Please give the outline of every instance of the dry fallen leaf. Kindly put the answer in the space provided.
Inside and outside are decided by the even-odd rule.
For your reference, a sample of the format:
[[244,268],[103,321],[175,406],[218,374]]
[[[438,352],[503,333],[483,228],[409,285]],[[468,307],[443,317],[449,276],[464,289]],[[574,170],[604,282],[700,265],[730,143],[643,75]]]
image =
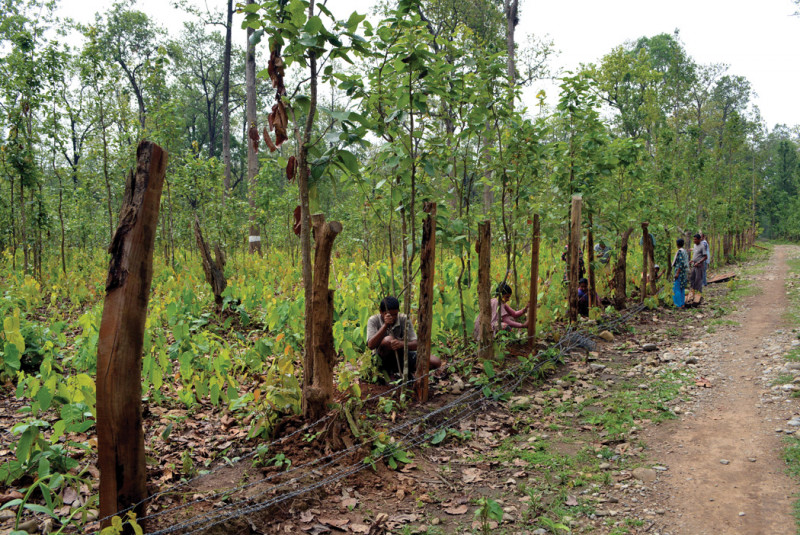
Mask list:
[[469,509],[467,505],[461,505],[459,506],[451,507],[444,510],[446,514],[455,515],[462,515],[466,513],[467,513],[468,509]]
[[565,505],[570,506],[577,506],[578,502],[575,496],[569,495],[565,501]]

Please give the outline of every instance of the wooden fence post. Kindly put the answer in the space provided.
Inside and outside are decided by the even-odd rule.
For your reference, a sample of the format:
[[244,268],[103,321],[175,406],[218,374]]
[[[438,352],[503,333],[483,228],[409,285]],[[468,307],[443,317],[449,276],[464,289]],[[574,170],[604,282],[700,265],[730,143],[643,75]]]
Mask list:
[[304,382],[303,403],[303,414],[310,419],[317,419],[323,416],[328,409],[327,406],[334,394],[333,371],[336,361],[332,330],[333,322],[333,300],[334,290],[329,289],[330,259],[334,240],[342,230],[342,224],[337,221],[325,222],[325,214],[318,213],[311,216],[311,225],[314,231],[315,249],[312,297],[312,370],[303,370],[310,375],[310,382]]
[[643,302],[647,295],[647,287],[648,265],[649,256],[648,251],[648,244],[650,239],[648,230],[649,222],[642,222],[641,225],[643,235],[642,240],[642,245],[643,249],[642,254],[643,261],[642,272],[642,276],[640,289],[640,301]]
[[[142,423],[142,350],[149,295],[152,280],[154,242],[159,219],[159,207],[168,156],[157,144],[142,140],[137,149],[137,165],[128,176],[117,229],[109,247],[110,259],[98,344],[96,388],[97,404],[98,465],[100,472],[100,517],[111,517],[120,511],[134,506],[133,511],[141,517],[144,511],[143,500],[147,498],[144,438]],[[101,524],[111,526],[111,519],[107,518]],[[134,533],[127,524],[124,533]]]
[[478,357],[494,360],[493,334],[491,323],[492,316],[490,290],[491,278],[490,267],[490,256],[491,226],[489,220],[478,223],[478,236],[476,242],[476,251],[479,259],[478,282],[479,320],[479,346]]
[[595,302],[596,289],[595,284],[595,273],[594,264],[595,260],[594,253],[593,218],[591,213],[588,213],[588,221],[589,225],[587,231],[587,241],[588,263],[587,267],[589,292],[588,301],[589,309],[599,305],[599,303]]
[[416,375],[417,379],[416,386],[417,399],[424,402],[428,400],[429,366],[431,351],[432,319],[433,315],[432,311],[435,270],[435,242],[437,203],[425,203],[423,210],[429,214],[423,223],[422,231],[420,259],[421,273],[418,319],[418,346]]
[[579,274],[579,255],[581,255],[581,223],[582,197],[579,193],[572,196],[571,210],[569,254],[569,273],[568,290],[569,318],[571,322],[576,322],[578,317],[578,298],[577,294]]
[[622,233],[620,244],[620,251],[614,269],[613,277],[615,294],[614,301],[614,305],[617,310],[621,310],[626,307],[627,293],[627,254],[629,238],[634,229],[631,226]]
[[528,327],[527,331],[529,343],[531,348],[535,348],[536,327],[538,307],[538,290],[539,268],[540,240],[540,216],[537,212],[533,217],[530,278],[529,304],[528,311]]

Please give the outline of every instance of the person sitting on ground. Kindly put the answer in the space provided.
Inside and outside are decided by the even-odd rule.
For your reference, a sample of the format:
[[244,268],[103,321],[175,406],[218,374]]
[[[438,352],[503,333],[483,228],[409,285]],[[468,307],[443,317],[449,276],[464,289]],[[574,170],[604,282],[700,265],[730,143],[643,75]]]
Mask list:
[[[498,285],[495,292],[497,297],[491,299],[490,304],[490,308],[492,312],[491,321],[491,326],[495,335],[498,331],[498,325],[500,330],[510,331],[511,328],[527,328],[528,324],[526,320],[523,324],[514,320],[524,315],[527,311],[528,305],[519,310],[515,310],[507,304],[512,295],[512,289],[508,284],[503,282]],[[475,320],[473,333],[475,340],[480,340],[480,313]]]
[[602,264],[608,264],[612,252],[611,248],[607,246],[602,239],[598,244],[594,245],[595,258]]
[[[578,292],[578,313],[584,317],[589,317],[589,300],[590,292],[588,286],[588,280],[584,278],[579,279]],[[596,306],[600,304],[600,299],[595,291],[593,304]]]
[[[564,276],[563,281],[568,283],[569,279],[569,245],[566,245],[562,254],[561,259],[566,263]],[[583,256],[583,251],[580,251],[578,256],[579,270],[578,279],[583,278],[585,274],[585,264]]]
[[[372,316],[368,319],[366,332],[367,346],[379,360],[379,369],[391,378],[402,373],[404,357],[404,339],[406,327],[408,329],[409,368],[411,376],[416,369],[418,340],[412,324],[405,314],[399,314],[399,301],[394,296],[387,296],[379,302],[379,313]],[[431,355],[429,361],[429,366],[431,370],[439,368],[443,363],[437,356]]]

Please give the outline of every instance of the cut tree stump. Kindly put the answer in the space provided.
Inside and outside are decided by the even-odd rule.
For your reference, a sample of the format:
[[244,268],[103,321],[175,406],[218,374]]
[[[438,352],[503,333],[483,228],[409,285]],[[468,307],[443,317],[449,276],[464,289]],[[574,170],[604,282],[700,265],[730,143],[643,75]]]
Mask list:
[[[144,501],[147,496],[144,438],[142,414],[142,354],[146,317],[153,272],[153,252],[167,159],[167,154],[156,144],[143,140],[138,146],[136,169],[131,171],[127,179],[118,227],[109,248],[110,260],[97,351],[97,420],[100,514],[103,526],[111,526],[111,517],[130,507],[140,517],[144,516]],[[134,531],[126,523],[122,533],[131,535]]]
[[214,245],[215,258],[212,258],[210,250],[203,237],[198,217],[195,213],[194,226],[194,231],[201,258],[206,280],[210,285],[215,298],[216,310],[219,315],[222,309],[223,299],[221,294],[225,290],[227,283],[224,273],[224,268],[226,261],[225,256],[218,243]]

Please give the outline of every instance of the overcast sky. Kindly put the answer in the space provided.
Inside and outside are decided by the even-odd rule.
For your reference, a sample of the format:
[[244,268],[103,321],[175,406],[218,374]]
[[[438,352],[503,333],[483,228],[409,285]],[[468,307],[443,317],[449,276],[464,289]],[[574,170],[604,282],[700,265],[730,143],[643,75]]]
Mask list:
[[[615,46],[640,37],[672,32],[677,29],[688,53],[697,63],[723,63],[729,65],[728,73],[747,77],[757,95],[754,100],[770,130],[775,124],[800,125],[800,17],[792,16],[798,7],[790,0],[661,0],[568,0],[540,2],[521,0],[521,19],[518,28],[519,42],[524,42],[524,35],[550,36],[560,54],[553,62],[554,68],[575,69],[581,63],[597,62]],[[185,16],[162,0],[138,0],[137,6],[176,35]],[[84,22],[92,20],[95,12],[106,10],[111,3],[106,0],[61,0],[61,13]],[[374,0],[328,0],[327,6],[344,18],[352,11],[370,12]],[[534,108],[536,90],[545,88],[549,102],[554,103],[557,98],[555,86],[544,83],[525,92],[525,104]],[[206,4],[212,8],[222,9],[225,0],[193,0],[200,5]],[[235,39],[245,42],[241,32]]]

